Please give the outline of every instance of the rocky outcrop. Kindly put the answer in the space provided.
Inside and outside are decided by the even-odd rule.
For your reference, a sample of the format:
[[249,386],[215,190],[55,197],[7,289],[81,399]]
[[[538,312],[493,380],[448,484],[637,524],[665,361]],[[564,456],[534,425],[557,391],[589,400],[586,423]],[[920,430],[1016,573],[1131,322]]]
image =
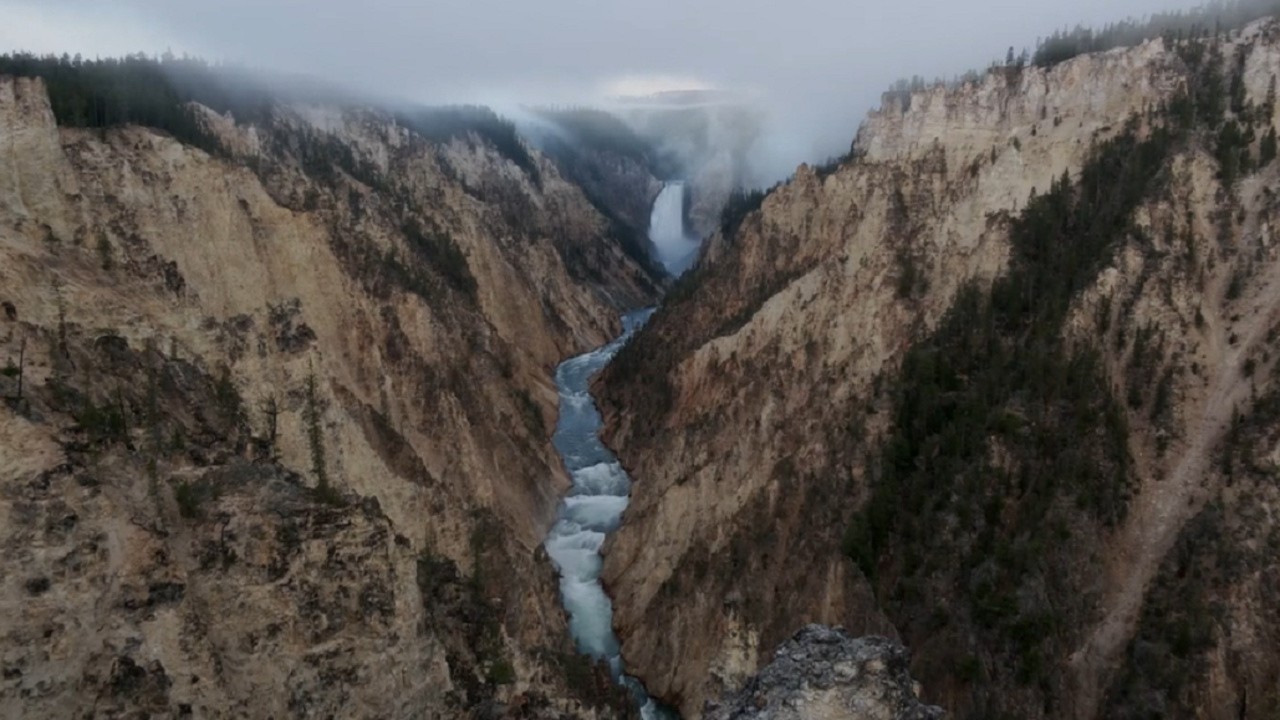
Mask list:
[[[1271,291],[1274,163],[1224,186],[1219,130],[1194,132],[1175,144],[1113,242],[1075,293],[1057,340],[1065,353],[1099,354],[1103,380],[1089,395],[1120,407],[1117,429],[1078,443],[1092,450],[1124,437],[1115,456],[1088,458],[1082,477],[1121,477],[1105,501],[1066,489],[1033,511],[1036,471],[1015,482],[1032,441],[1023,421],[1045,432],[1081,432],[1020,399],[975,436],[987,480],[961,483],[963,464],[936,469],[939,492],[886,494],[919,513],[878,532],[891,539],[865,560],[872,580],[845,554],[846,536],[893,457],[881,443],[901,432],[902,402],[919,397],[894,385],[912,348],[927,347],[958,298],[981,297],[1011,266],[1023,273],[1029,257],[1011,240],[1031,196],[1047,192],[1064,176],[1078,184],[1107,139],[1157,137],[1169,107],[1220,55],[1219,87],[1237,87],[1229,118],[1261,128],[1244,145],[1256,159],[1262,132],[1277,119],[1269,90],[1280,63],[1277,27],[1268,20],[1197,50],[1161,41],[1075,59],[1052,68],[1000,68],[978,82],[891,99],[862,125],[851,160],[821,172],[805,167],[705,249],[698,266],[599,382],[609,438],[637,483],[622,529],[606,547],[605,571],[625,660],[652,692],[696,718],[704,702],[753,672],[803,622],[823,622],[902,639],[928,699],[960,714],[1096,718],[1131,673],[1149,688],[1160,683],[1139,671],[1152,646],[1129,647],[1145,607],[1158,601],[1160,568],[1189,519],[1229,484],[1217,463],[1237,410],[1246,417],[1270,386],[1268,335],[1277,307]],[[1258,608],[1260,585],[1242,575],[1206,595],[1236,608],[1232,628],[1203,628],[1194,663],[1179,663],[1181,694],[1161,700],[1187,709],[1248,705],[1246,717],[1264,717],[1275,653],[1260,649],[1275,627]],[[956,449],[941,444],[903,461],[902,475]],[[1246,656],[1267,658],[1258,678],[1239,669]],[[911,357],[945,364],[949,347]],[[1261,538],[1271,525],[1263,523],[1237,536]],[[971,485],[983,502],[961,508]],[[942,392],[965,389],[965,375]]]
[[738,691],[728,694],[718,703],[708,703],[704,716],[710,720],[724,720],[754,718],[780,720],[819,718],[858,720],[939,720],[943,715],[941,709],[922,704],[908,669],[908,656],[905,649],[892,641],[879,637],[853,638],[840,629],[811,624],[778,648],[770,662]]
[[0,557],[0,667],[0,714],[35,718],[80,715],[431,717],[624,713],[629,702],[572,651],[542,540],[567,479],[549,441],[557,398],[550,373],[561,358],[603,343],[617,331],[618,307],[652,302],[654,280],[610,239],[606,219],[541,156],[524,168],[474,134],[433,143],[377,111],[334,107],[277,107],[254,125],[198,108],[218,142],[213,155],[143,126],[93,130],[58,127],[40,80],[0,77],[0,386]]

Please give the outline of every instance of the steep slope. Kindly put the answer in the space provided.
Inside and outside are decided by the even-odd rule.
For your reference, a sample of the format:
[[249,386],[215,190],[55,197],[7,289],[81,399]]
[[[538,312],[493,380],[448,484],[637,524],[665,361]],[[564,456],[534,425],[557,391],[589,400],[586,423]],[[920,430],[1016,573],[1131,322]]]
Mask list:
[[0,500],[4,521],[0,708],[5,716],[125,715],[415,717],[584,714],[627,705],[570,648],[550,566],[539,546],[566,480],[549,441],[556,398],[549,374],[562,357],[602,343],[617,331],[618,307],[652,302],[654,281],[608,237],[606,220],[539,155],[523,168],[472,133],[433,143],[379,112],[321,107],[274,107],[267,120],[247,125],[196,107],[219,149],[215,156],[142,126],[95,130],[57,127],[41,80],[1,77],[0,87],[0,347],[8,367],[0,378]]
[[648,237],[651,209],[664,183],[658,179],[672,173],[672,160],[666,157],[619,119],[603,111],[580,108],[568,110],[544,110],[539,112],[540,122],[531,124],[525,129],[544,153],[554,161],[562,174],[582,189],[597,208],[610,219],[612,229],[627,252],[658,275],[662,274],[656,250]]
[[[809,168],[728,222],[689,277],[601,380],[609,437],[638,483],[622,529],[607,549],[605,569],[626,661],[654,692],[696,718],[703,700],[738,682],[803,622],[822,622],[902,637],[927,697],[962,717],[1094,717],[1123,692],[1126,672],[1159,689],[1142,671],[1143,648],[1125,650],[1144,606],[1163,601],[1153,580],[1187,521],[1224,482],[1214,463],[1233,413],[1269,388],[1269,333],[1276,309],[1270,283],[1273,164],[1250,176],[1275,113],[1274,79],[1280,62],[1276,25],[1268,20],[1224,39],[1166,40],[1074,59],[1051,68],[1000,67],[975,83],[890,98],[860,129],[853,158],[820,174]],[[1231,646],[1234,660],[1205,660],[1217,670],[1186,673],[1203,690],[1168,698],[1186,708],[1224,707],[1248,694],[1248,717],[1265,717],[1257,696],[1275,690],[1270,669],[1256,679],[1221,681],[1252,650],[1268,669],[1276,659],[1262,644],[1275,631],[1257,598],[1267,586],[1255,578],[1234,607],[1250,632],[1210,632],[1197,654]],[[1239,537],[1267,537],[1265,523]]]

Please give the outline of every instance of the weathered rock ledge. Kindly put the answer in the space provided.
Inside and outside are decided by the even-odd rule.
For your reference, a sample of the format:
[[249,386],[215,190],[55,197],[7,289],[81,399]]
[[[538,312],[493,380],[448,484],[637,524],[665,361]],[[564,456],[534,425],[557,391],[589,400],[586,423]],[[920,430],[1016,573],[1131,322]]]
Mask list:
[[895,642],[876,636],[853,638],[841,629],[816,624],[807,626],[778,648],[772,661],[739,690],[726,695],[719,704],[708,701],[703,715],[710,720],[740,720],[751,718],[778,720],[809,718],[837,719],[934,720],[944,717],[941,708],[924,704],[919,698],[917,684],[909,675],[909,651]]

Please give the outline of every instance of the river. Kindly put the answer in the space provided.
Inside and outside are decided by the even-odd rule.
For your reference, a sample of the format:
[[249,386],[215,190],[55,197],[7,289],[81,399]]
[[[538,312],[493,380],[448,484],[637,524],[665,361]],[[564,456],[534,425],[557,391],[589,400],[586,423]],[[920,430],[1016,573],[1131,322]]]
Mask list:
[[600,581],[602,565],[601,548],[607,535],[618,528],[629,499],[631,481],[611,451],[601,441],[598,434],[603,421],[589,390],[590,382],[652,314],[652,309],[629,314],[623,317],[624,331],[617,339],[593,351],[564,361],[557,369],[556,382],[559,392],[560,412],[553,441],[574,484],[560,505],[557,519],[544,544],[561,577],[560,588],[563,604],[570,617],[570,632],[580,652],[607,662],[615,680],[626,685],[633,693],[645,719],[676,718],[675,714],[649,697],[639,681],[626,675],[619,651],[619,643],[612,626],[613,606]]

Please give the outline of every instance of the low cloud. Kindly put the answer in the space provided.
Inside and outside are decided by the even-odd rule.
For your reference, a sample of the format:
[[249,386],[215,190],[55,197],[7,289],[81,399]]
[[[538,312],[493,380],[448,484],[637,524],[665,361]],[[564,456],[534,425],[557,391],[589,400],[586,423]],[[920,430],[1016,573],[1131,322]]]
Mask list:
[[1002,57],[1007,46],[1032,47],[1038,37],[1075,23],[1098,24],[1199,3],[1162,0],[1006,0],[863,2],[844,0],[735,0],[612,2],[593,0],[429,0],[420,3],[401,0],[114,0],[0,0],[0,49],[94,55],[172,50],[289,73],[305,73],[370,94],[427,103],[478,102],[497,106],[603,104],[612,96],[672,88],[717,87],[752,97],[763,112],[765,137],[752,160],[761,181],[787,175],[800,161],[818,161],[845,151],[866,111],[878,102],[880,92],[900,76],[949,77]]

